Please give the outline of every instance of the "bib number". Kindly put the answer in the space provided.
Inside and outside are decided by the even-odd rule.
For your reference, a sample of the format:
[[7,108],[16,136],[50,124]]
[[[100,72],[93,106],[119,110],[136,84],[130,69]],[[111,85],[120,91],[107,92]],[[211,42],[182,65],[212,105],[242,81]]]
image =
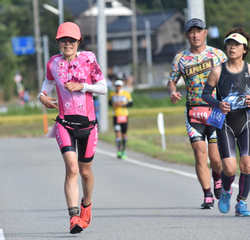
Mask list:
[[118,116],[116,120],[116,121],[118,124],[127,123],[127,116]]
[[197,107],[193,107],[189,109],[189,116],[191,120],[192,123],[196,123],[207,124],[207,120],[209,117],[212,111],[212,108],[210,107],[203,107],[199,106]]
[[212,112],[207,121],[207,123],[216,127],[217,128],[221,129],[223,125],[224,120],[226,115],[222,113],[220,109],[218,108],[214,108]]

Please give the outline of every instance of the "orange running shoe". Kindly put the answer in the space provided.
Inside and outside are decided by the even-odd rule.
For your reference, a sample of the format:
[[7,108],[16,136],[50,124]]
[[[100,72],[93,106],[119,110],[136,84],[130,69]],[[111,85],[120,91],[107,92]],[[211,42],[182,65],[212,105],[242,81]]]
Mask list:
[[72,234],[81,233],[79,232],[83,231],[82,223],[80,217],[78,216],[73,216],[70,220],[70,233]]
[[90,224],[92,219],[92,214],[91,212],[92,202],[88,207],[84,208],[82,204],[83,200],[82,198],[81,205],[81,210],[80,215],[81,221],[81,225],[83,229],[87,228]]

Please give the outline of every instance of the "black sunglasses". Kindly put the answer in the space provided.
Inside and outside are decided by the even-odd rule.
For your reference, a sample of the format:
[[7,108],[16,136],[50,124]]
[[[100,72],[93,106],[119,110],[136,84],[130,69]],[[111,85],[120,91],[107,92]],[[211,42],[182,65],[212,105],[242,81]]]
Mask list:
[[77,41],[78,40],[70,37],[63,37],[59,39],[59,43],[60,42],[64,43],[68,41],[71,43],[73,43]]

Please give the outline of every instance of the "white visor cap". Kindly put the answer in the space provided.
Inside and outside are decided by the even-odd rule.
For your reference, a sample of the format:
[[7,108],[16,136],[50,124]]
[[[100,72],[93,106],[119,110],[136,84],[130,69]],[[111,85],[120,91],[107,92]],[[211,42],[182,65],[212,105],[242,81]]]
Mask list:
[[121,80],[116,80],[114,83],[115,86],[123,86],[123,81]]

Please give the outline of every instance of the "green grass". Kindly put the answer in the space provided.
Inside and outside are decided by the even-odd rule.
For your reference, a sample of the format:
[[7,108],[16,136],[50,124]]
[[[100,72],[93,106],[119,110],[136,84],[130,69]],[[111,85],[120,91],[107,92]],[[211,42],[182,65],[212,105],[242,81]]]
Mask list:
[[[132,93],[133,103],[133,108],[137,109],[156,108],[173,108],[177,106],[185,106],[185,102],[186,100],[184,96],[177,104],[173,105],[170,101],[170,99],[166,90],[167,89],[158,88],[160,89],[135,90],[137,91]],[[33,103],[32,105],[28,104],[22,105],[18,104],[14,104],[8,105],[8,112],[6,113],[0,113],[0,116],[5,116],[26,115],[32,115],[39,114],[43,113],[43,109],[40,104]],[[166,91],[166,97],[161,99],[153,99],[148,97],[147,94],[149,92],[156,92],[159,91]],[[48,108],[47,111],[49,113],[53,113],[57,114],[58,112],[57,110],[53,109],[49,110]],[[109,107],[110,111],[113,108]]]
[[36,106],[31,106],[27,104],[26,104],[22,106],[20,105],[12,105],[8,106],[8,112],[6,113],[0,113],[0,116],[7,116],[22,115],[39,114],[43,113],[42,112],[42,109],[40,107]]
[[[150,116],[140,117],[135,116],[129,118],[128,131],[128,137],[127,148],[136,151],[144,153],[151,156],[155,158],[161,159],[170,162],[175,162],[182,163],[190,165],[194,165],[194,160],[193,151],[190,145],[189,140],[187,136],[185,127],[184,122],[184,114],[182,113],[169,115],[164,117],[165,132],[166,134],[165,138],[166,140],[166,151],[163,151],[162,148],[161,136],[158,129],[157,124],[157,111]],[[112,123],[112,119],[110,117],[109,122],[109,131],[105,133],[99,134],[99,139],[110,143],[115,146],[115,135],[113,129]]]
[[[170,162],[176,162],[191,165],[195,165],[194,155],[186,132],[184,114],[185,99],[184,98],[175,105],[171,104],[169,97],[161,99],[149,99],[146,93],[141,92],[139,93],[133,93],[134,106],[128,110],[130,111],[128,130],[128,140],[127,147],[132,150],[144,153],[150,156]],[[9,110],[7,114],[0,113],[0,137],[43,137],[45,134],[43,128],[43,112],[42,108],[36,106],[32,107],[28,105],[23,106],[15,105],[9,107]],[[164,114],[165,135],[166,143],[166,151],[162,151],[161,137],[157,125],[157,116],[160,111]],[[105,133],[99,134],[99,139],[110,143],[114,145],[115,137],[112,124],[111,108],[110,107],[109,116],[109,130]],[[58,113],[58,110],[48,110],[47,114],[49,125],[52,126],[55,118]],[[157,90],[162,91],[162,89]]]
[[[173,162],[190,165],[194,165],[195,163],[193,151],[190,145],[185,126],[183,112],[178,113],[178,111],[172,114],[166,115],[164,113],[165,134],[166,144],[166,151],[162,151],[161,137],[157,127],[157,111],[155,108],[151,115],[129,117],[128,138],[127,148],[132,150],[144,153],[155,158],[170,162]],[[18,117],[12,116],[6,116],[8,122],[0,125],[0,136],[3,137],[44,137],[45,134],[43,128],[42,115],[19,116]],[[115,146],[115,136],[112,124],[112,119],[110,116],[109,121],[109,130],[105,133],[99,134],[99,139],[110,143]],[[53,118],[57,114],[50,114],[48,118],[50,127],[54,124]],[[34,122],[28,122],[27,119],[33,119]],[[236,174],[240,173],[239,168]],[[0,121],[1,123],[1,116]]]
[[140,94],[136,93],[132,93],[133,102],[133,106],[136,108],[141,108],[166,107],[185,106],[185,104],[186,100],[184,96],[179,102],[178,100],[177,104],[172,104],[168,95],[166,91],[166,97],[161,99],[156,99],[148,98],[147,94],[145,93]]

